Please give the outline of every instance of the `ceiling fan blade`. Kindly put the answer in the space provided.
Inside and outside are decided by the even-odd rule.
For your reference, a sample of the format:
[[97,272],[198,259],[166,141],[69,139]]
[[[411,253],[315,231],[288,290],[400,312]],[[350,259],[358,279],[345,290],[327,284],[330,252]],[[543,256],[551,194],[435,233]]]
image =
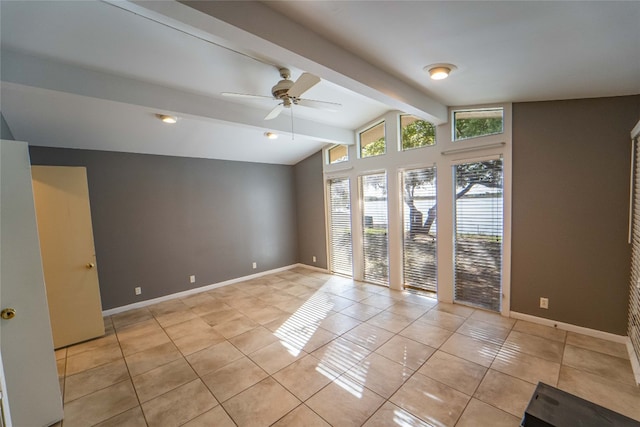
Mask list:
[[309,73],[305,73],[300,76],[287,92],[288,96],[296,98],[300,97],[302,94],[321,81],[319,77]]
[[326,111],[337,112],[342,108],[342,104],[324,101],[320,101],[307,99],[300,99],[297,101],[297,105],[324,110]]
[[264,120],[271,120],[276,118],[281,112],[284,108],[283,104],[280,104],[270,111],[267,116],[265,116]]
[[248,94],[236,93],[226,92],[222,92],[221,95],[228,97],[252,98],[259,99],[273,99],[273,97],[271,96],[267,96]]

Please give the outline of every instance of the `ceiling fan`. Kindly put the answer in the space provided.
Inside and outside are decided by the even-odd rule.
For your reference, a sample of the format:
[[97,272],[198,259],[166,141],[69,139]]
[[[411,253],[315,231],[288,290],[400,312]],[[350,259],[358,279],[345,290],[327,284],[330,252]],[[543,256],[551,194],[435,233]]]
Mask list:
[[294,105],[297,105],[331,111],[338,111],[342,105],[337,103],[300,98],[305,92],[320,82],[320,78],[312,74],[305,72],[294,82],[290,79],[290,70],[286,68],[280,68],[279,71],[282,78],[272,89],[272,96],[267,96],[226,92],[222,92],[222,96],[263,99],[272,99],[280,101],[267,115],[263,120],[269,120],[274,119],[286,108],[290,108]]

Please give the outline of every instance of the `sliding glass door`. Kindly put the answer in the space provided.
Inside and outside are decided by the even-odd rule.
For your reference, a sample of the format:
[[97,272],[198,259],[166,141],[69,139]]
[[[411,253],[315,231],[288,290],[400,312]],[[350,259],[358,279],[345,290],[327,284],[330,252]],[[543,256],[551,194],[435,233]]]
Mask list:
[[457,301],[499,312],[501,308],[502,284],[503,214],[503,159],[494,160],[459,164],[453,167],[455,186],[454,205],[455,213],[454,274],[454,297]]

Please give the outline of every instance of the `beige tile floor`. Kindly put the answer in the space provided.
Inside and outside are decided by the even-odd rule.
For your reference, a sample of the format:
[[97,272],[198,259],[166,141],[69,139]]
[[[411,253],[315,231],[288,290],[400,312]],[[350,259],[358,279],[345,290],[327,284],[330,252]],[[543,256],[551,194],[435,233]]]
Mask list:
[[640,390],[635,384],[625,346],[512,319],[458,305],[445,304],[411,293],[390,290],[302,268],[298,268],[105,318],[107,336],[56,351],[65,415],[63,426],[329,426],[517,426],[538,380],[548,383],[636,419],[640,421]]

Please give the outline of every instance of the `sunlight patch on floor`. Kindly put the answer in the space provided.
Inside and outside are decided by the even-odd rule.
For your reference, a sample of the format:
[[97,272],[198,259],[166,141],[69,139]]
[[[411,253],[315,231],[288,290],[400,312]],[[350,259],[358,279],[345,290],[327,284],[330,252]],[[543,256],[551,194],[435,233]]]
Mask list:
[[330,313],[333,306],[327,299],[325,294],[317,291],[314,295],[307,299],[303,305],[299,308],[276,330],[275,334],[287,348],[290,353],[294,356],[298,356],[317,329],[321,321]]
[[401,427],[428,427],[428,425],[420,420],[408,414],[404,411],[400,409],[396,409],[393,413],[393,421],[394,425]]
[[[324,375],[329,379],[333,379],[350,369],[364,358],[369,353],[366,351],[360,351],[356,348],[349,347],[339,340],[335,340],[330,345],[315,370]],[[358,398],[362,398],[363,386],[359,384],[347,377],[341,376],[333,381],[346,391]],[[365,384],[368,369],[366,364],[361,364],[363,368],[358,371],[358,379]]]

